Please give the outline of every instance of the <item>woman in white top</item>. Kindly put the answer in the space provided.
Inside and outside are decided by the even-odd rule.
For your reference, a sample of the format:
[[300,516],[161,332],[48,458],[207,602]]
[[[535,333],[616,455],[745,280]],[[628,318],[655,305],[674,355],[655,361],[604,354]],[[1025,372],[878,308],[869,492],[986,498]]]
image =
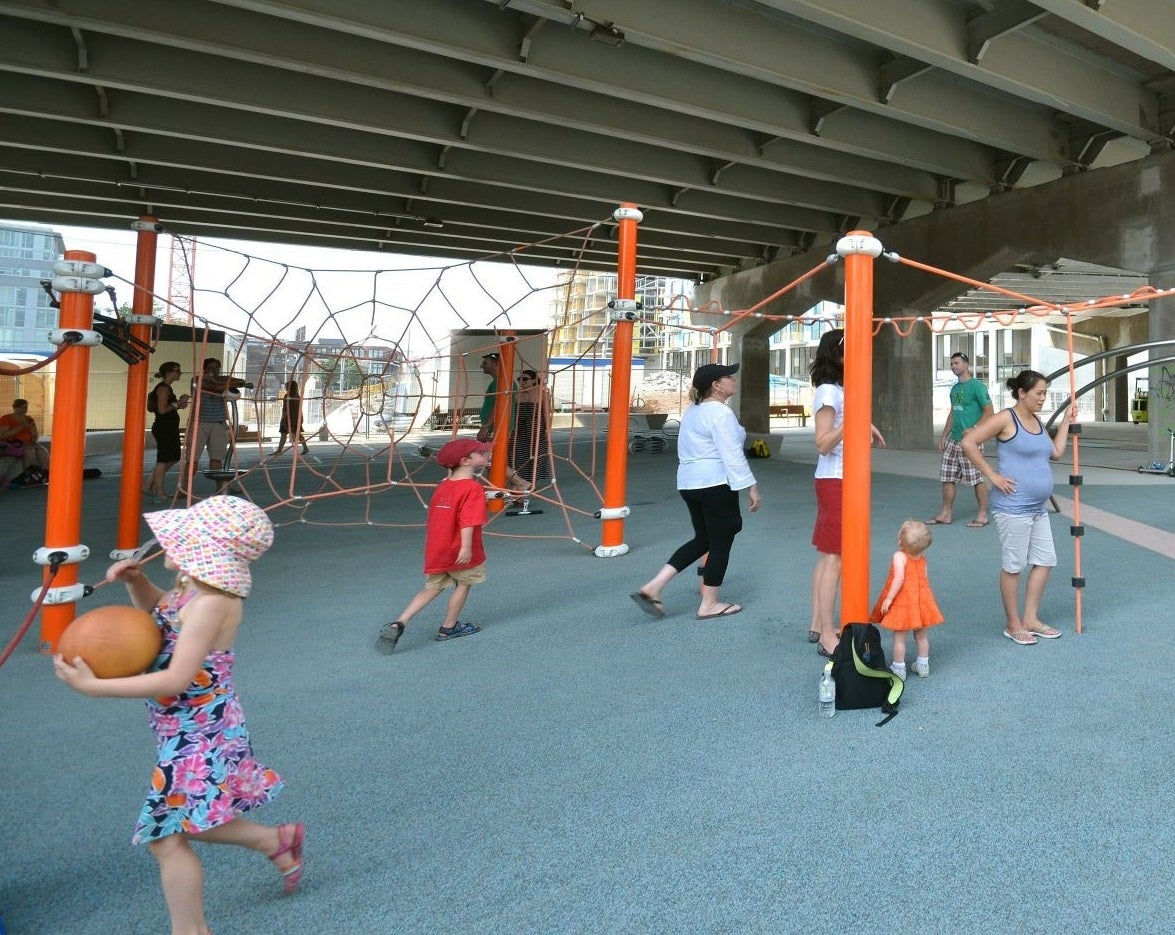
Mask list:
[[[818,459],[815,474],[817,513],[812,542],[818,553],[818,560],[813,572],[812,603],[813,607],[808,641],[818,643],[817,652],[830,657],[838,641],[839,628],[834,623],[834,612],[841,576],[842,490],[843,486],[844,358],[844,333],[842,329],[833,329],[823,335],[809,369],[812,384],[816,387],[812,403]],[[885,440],[875,426],[871,426],[872,441],[879,447],[885,447]]]
[[741,605],[719,601],[719,593],[728,564],[731,546],[742,525],[738,491],[746,489],[751,513],[761,506],[757,482],[749,467],[743,449],[746,433],[725,403],[738,390],[734,375],[740,367],[736,365],[706,364],[694,374],[690,396],[693,403],[683,415],[677,442],[679,461],[677,487],[689,511],[695,537],[677,549],[656,576],[631,596],[641,609],[653,617],[664,617],[661,591],[674,576],[706,555],[697,619],[731,616],[742,611]]

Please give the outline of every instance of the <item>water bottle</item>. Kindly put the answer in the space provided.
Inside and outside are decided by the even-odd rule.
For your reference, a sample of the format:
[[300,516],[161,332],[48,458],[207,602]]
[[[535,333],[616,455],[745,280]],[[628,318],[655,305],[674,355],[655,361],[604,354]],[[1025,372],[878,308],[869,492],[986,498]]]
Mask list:
[[819,683],[819,713],[821,717],[833,717],[835,713],[836,686],[832,674],[832,662],[828,662],[824,667],[823,673]]

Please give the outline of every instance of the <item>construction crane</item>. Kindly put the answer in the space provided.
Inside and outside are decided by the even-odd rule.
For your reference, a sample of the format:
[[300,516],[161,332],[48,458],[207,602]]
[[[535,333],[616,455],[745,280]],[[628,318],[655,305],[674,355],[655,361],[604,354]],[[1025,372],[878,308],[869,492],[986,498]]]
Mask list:
[[182,239],[171,235],[167,306],[164,320],[187,324],[192,323],[194,312],[194,282],[196,265],[197,241],[193,238]]

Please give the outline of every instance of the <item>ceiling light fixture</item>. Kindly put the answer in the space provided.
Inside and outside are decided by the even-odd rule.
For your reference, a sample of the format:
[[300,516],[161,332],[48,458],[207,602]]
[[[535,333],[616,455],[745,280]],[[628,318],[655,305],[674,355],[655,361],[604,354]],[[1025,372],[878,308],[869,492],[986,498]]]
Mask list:
[[606,26],[597,24],[591,30],[589,35],[592,40],[614,47],[619,47],[625,43],[625,34],[613,26]]

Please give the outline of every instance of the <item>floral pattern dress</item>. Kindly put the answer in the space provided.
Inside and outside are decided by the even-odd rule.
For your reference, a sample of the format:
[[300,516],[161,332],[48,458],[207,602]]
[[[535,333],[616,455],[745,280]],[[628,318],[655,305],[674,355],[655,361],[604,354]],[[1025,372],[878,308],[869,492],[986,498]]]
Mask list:
[[[279,774],[254,759],[242,710],[232,680],[233,651],[212,651],[190,686],[178,695],[147,699],[148,721],[157,738],[158,756],[145,802],[134,831],[133,843],[137,844],[177,833],[199,833],[226,823],[273,799],[284,783]],[[179,635],[179,612],[196,592],[169,591],[154,608],[153,615],[164,636],[163,647],[150,671],[167,668]]]

